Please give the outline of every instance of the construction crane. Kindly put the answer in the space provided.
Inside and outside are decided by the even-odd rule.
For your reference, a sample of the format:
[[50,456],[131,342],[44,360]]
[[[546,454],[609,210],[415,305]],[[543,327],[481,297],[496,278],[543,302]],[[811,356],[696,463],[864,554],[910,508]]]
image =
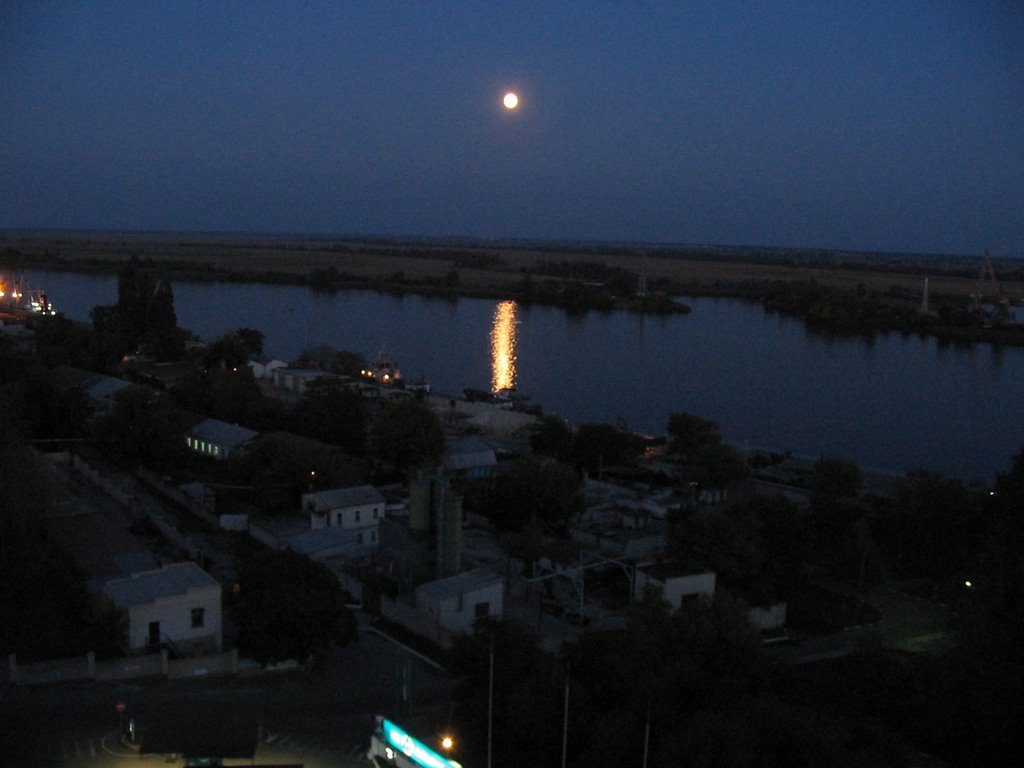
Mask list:
[[[986,248],[979,272],[977,288],[975,293],[971,295],[971,311],[983,317],[986,323],[1001,324],[1011,319],[1011,314],[1009,310],[1010,300],[1003,292],[991,260],[988,250]],[[986,299],[992,304],[992,310],[985,306]]]

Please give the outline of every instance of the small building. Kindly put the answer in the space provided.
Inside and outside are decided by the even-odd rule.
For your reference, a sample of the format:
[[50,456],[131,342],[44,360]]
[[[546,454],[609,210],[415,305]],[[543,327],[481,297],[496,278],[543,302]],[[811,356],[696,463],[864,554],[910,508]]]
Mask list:
[[316,380],[336,380],[340,382],[351,382],[350,378],[317,369],[293,369],[284,367],[272,368],[271,375],[274,386],[283,389],[300,394],[305,394],[309,384]]
[[371,485],[362,485],[314,492],[303,494],[301,498],[302,510],[310,515],[310,528],[314,530],[327,527],[347,530],[377,528],[380,520],[384,517],[386,503],[384,497]]
[[311,559],[321,561],[336,557],[348,559],[366,557],[372,554],[378,548],[378,527],[374,527],[356,529],[326,528],[307,530],[289,535],[280,540],[283,546]]
[[127,616],[129,648],[133,651],[143,651],[165,646],[182,655],[198,652],[222,651],[221,585],[195,563],[189,561],[164,566],[159,569],[135,573],[126,578],[111,580],[103,584],[102,591]]
[[636,573],[634,598],[639,600],[647,586],[655,587],[674,610],[678,610],[686,603],[697,599],[702,596],[714,596],[716,584],[716,573],[712,571],[698,571],[683,568],[678,564],[670,562],[658,563],[638,566]]
[[415,602],[417,610],[443,629],[458,633],[469,633],[478,619],[491,617],[500,619],[503,615],[504,579],[496,573],[486,568],[479,568],[420,585],[415,591]]
[[444,472],[449,476],[473,479],[492,476],[496,473],[497,461],[495,451],[486,443],[478,438],[469,437],[465,438],[448,439],[442,461]]
[[234,452],[256,437],[260,433],[237,425],[210,418],[200,422],[187,431],[185,439],[187,447],[198,453],[220,460],[225,460]]
[[287,368],[287,363],[278,359],[260,356],[249,359],[247,364],[252,372],[254,379],[261,380],[259,379],[273,380],[274,376],[274,371],[278,369]]

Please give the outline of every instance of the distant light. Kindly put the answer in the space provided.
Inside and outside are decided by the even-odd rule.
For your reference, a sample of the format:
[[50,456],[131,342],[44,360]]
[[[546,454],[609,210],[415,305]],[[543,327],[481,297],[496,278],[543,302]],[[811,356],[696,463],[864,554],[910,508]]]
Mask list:
[[441,745],[443,749],[448,750],[452,749],[454,742],[451,736],[445,735],[441,741]]
[[973,583],[969,580],[965,580],[964,585],[964,586],[968,588],[972,588],[973,587]]
[[507,110],[513,110],[519,105],[519,99],[516,93],[512,92],[507,92],[503,98],[503,104]]

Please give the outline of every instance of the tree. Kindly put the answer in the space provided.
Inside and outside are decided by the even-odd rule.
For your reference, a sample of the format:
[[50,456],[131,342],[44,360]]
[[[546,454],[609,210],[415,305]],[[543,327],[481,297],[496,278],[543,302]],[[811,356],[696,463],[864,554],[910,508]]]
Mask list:
[[263,354],[264,348],[265,335],[260,330],[243,327],[236,330],[235,335],[247,351],[249,355],[258,356]]
[[573,464],[582,471],[593,473],[599,472],[605,467],[633,464],[641,450],[640,439],[612,425],[601,423],[586,423],[579,426],[573,440]]
[[444,452],[445,438],[441,421],[433,410],[422,402],[409,398],[394,402],[384,402],[371,427],[370,452],[373,457],[402,473],[419,467],[437,465]]
[[694,455],[701,446],[721,442],[718,423],[711,420],[706,420],[688,413],[672,413],[669,417],[667,429],[670,438],[669,451],[673,454],[688,459]]
[[240,562],[239,569],[240,596],[235,608],[241,649],[264,663],[293,659],[304,660],[311,655],[320,655],[332,644],[346,645],[357,638],[357,629],[354,617],[344,604],[343,595],[335,575],[322,564],[288,550],[263,551]]
[[298,433],[323,441],[339,445],[355,456],[362,456],[366,453],[369,416],[364,398],[350,387],[337,381],[317,379],[308,384],[306,391],[292,413],[293,430]]
[[572,517],[580,513],[584,506],[580,479],[569,465],[539,457],[529,456],[520,459],[499,476],[486,492],[469,495],[478,512],[490,518],[497,527],[506,531],[520,531],[535,526],[561,532]]
[[150,271],[143,268],[138,258],[133,256],[119,274],[117,304],[110,307],[95,306],[90,314],[97,334],[100,338],[99,347],[115,357],[140,350],[163,359],[179,359],[183,351],[186,333],[178,329],[173,304],[173,292],[170,282],[165,279],[156,280]]
[[529,427],[529,446],[534,452],[546,455],[561,461],[569,461],[571,456],[573,444],[573,435],[571,427],[565,420],[556,416],[546,415],[541,417]]
[[703,487],[717,491],[723,491],[736,485],[749,476],[749,470],[745,457],[736,449],[723,443],[711,442],[700,446],[692,456],[691,463],[694,479]]
[[808,483],[812,494],[812,506],[819,509],[825,509],[840,499],[857,497],[862,479],[862,473],[856,462],[837,458],[822,457],[814,466]]
[[176,467],[186,455],[184,415],[166,393],[142,387],[130,387],[116,394],[113,408],[98,421],[95,427],[95,434],[108,455],[123,463],[142,464],[156,471]]
[[318,370],[348,376],[359,376],[367,366],[364,357],[358,353],[345,350],[337,350],[327,345],[320,345],[315,347],[304,349],[296,359],[290,363],[291,367]]

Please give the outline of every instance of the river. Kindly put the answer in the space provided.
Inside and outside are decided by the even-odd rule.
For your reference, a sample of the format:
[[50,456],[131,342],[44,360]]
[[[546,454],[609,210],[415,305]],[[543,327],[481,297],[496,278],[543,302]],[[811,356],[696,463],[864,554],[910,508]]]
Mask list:
[[[899,473],[919,467],[988,484],[1024,446],[1024,348],[954,347],[914,336],[880,335],[873,340],[824,338],[809,333],[801,322],[766,313],[761,307],[730,299],[684,299],[694,308],[692,314],[657,317],[618,312],[573,317],[558,309],[477,299],[448,300],[353,291],[324,294],[300,286],[174,283],[177,322],[206,340],[243,326],[263,331],[268,356],[291,360],[303,349],[322,344],[363,353],[369,360],[385,348],[407,377],[425,377],[437,392],[460,394],[464,388],[490,389],[494,382],[510,381],[545,409],[576,422],[604,421],[652,434],[664,434],[669,413],[683,411],[718,421],[725,439],[738,446],[786,450],[802,456],[842,456],[868,468]],[[34,272],[24,275],[30,287],[44,287],[56,308],[75,320],[86,320],[93,305],[116,303],[117,277]]]

